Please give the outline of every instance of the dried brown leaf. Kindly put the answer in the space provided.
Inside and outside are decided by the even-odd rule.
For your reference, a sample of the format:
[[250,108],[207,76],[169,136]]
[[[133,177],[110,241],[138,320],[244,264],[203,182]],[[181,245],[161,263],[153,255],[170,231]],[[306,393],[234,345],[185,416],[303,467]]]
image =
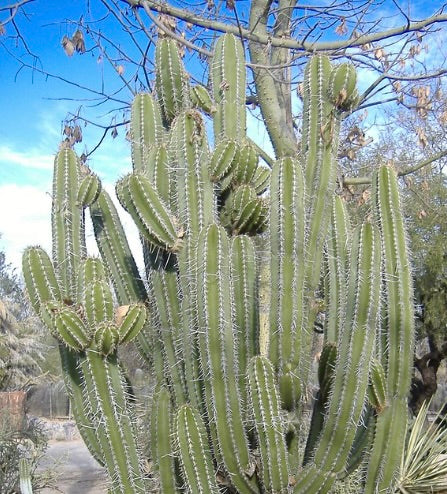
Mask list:
[[72,56],[75,50],[75,47],[73,43],[68,36],[65,35],[62,39],[61,44],[64,50],[66,55],[70,57]]
[[346,24],[346,20],[343,16],[340,23],[335,30],[335,33],[340,36],[342,36],[346,34],[348,30]]

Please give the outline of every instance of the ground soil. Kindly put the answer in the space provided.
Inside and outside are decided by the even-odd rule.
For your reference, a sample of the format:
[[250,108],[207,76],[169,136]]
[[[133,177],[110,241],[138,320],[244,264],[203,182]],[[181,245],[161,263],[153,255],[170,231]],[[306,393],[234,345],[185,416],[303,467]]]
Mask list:
[[54,483],[57,487],[53,488],[46,488],[40,491],[41,494],[107,494],[105,470],[100,467],[90,454],[83,441],[79,439],[68,441],[57,441],[53,440],[49,442],[47,451],[39,464],[39,470],[43,470],[48,469],[55,472],[57,479]]

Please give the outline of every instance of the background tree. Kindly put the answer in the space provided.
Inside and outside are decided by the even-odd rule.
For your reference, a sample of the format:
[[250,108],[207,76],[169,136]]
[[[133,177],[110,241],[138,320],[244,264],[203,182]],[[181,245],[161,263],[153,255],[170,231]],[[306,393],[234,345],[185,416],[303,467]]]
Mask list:
[[[42,373],[41,365],[46,359],[50,346],[46,344],[47,338],[38,319],[33,313],[27,299],[21,280],[12,267],[7,263],[5,253],[0,250],[0,390],[16,390],[28,386],[37,380]],[[47,368],[51,367],[46,364]]]
[[[67,77],[64,73],[51,73],[45,68],[49,61],[40,58],[37,43],[26,37],[27,24],[32,21],[32,13],[45,6],[39,2],[14,2],[14,16],[0,41],[5,56],[15,57],[20,76],[26,71],[61,80],[67,84],[67,99],[83,99],[78,109],[67,116],[63,130],[64,138],[72,145],[82,141],[82,125],[92,123],[104,129],[102,139],[108,134],[114,138],[120,128],[128,123],[128,105],[137,91],[154,89],[154,45],[159,35],[173,37],[182,47],[188,68],[196,82],[208,84],[207,61],[211,55],[214,41],[219,33],[230,32],[242,38],[249,54],[250,77],[246,103],[253,106],[253,114],[270,122],[270,137],[276,156],[297,152],[298,115],[301,107],[296,96],[302,77],[302,69],[307,56],[312,53],[323,52],[338,60],[348,59],[369,72],[363,81],[360,73],[362,100],[355,114],[362,115],[365,109],[385,104],[404,103],[407,108],[422,111],[428,99],[420,88],[426,82],[445,75],[445,54],[442,49],[442,23],[447,20],[444,2],[432,2],[422,9],[414,3],[402,4],[396,1],[363,2],[359,1],[341,1],[304,5],[288,0],[273,1],[267,0],[215,2],[211,0],[198,4],[191,2],[159,2],[152,0],[103,0],[95,2],[87,2],[74,18],[55,19],[44,27],[46,33],[56,29],[65,31],[61,43],[66,55],[73,58],[73,68],[103,65],[102,81],[82,78],[82,70],[75,71],[80,75]],[[91,105],[104,107],[104,119],[92,118]],[[84,157],[89,156],[98,143],[90,144],[84,150]]]

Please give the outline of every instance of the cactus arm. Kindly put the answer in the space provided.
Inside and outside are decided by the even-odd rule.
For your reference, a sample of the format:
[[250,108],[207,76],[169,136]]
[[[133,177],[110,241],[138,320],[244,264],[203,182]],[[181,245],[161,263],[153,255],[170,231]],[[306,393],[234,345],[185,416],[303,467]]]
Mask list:
[[[343,469],[362,413],[367,388],[370,363],[378,320],[380,277],[380,242],[378,232],[369,224],[365,224],[354,241],[351,264],[356,270],[351,277],[348,289],[348,300],[345,323],[338,352],[334,379],[328,411],[319,446],[315,453],[314,459],[315,463],[329,466],[337,472]],[[344,429],[340,424],[345,424]]]
[[146,300],[147,296],[144,286],[132,253],[129,246],[122,224],[117,211],[108,193],[102,189],[97,201],[90,208],[90,213],[97,243],[103,261],[106,267],[115,290],[119,303],[123,305],[135,302]]
[[254,177],[259,161],[259,156],[255,148],[248,139],[244,139],[244,140],[239,147],[234,170],[231,176],[231,180],[233,185],[249,184]]
[[184,328],[181,336],[184,355],[189,355],[185,360],[185,372],[189,398],[194,406],[201,410],[202,394],[201,386],[202,378],[200,370],[197,342],[197,295],[195,264],[195,247],[200,230],[207,225],[214,221],[215,212],[216,208],[212,185],[209,178],[208,162],[209,154],[208,146],[204,132],[204,125],[201,115],[195,110],[180,113],[173,124],[170,134],[168,151],[171,170],[175,176],[173,180],[176,193],[175,208],[180,219],[185,228],[185,236],[183,248],[178,257],[179,278],[182,296],[181,307]]
[[213,187],[210,181],[208,168],[209,154],[207,141],[204,132],[204,123],[199,112],[190,110],[180,114],[176,119],[171,130],[170,145],[170,154],[173,164],[171,165],[175,170],[178,215],[181,223],[185,228],[186,234],[192,237],[198,235],[202,227],[212,222],[214,218],[215,207],[214,202]]
[[214,54],[210,69],[213,98],[216,103],[216,111],[213,117],[214,133],[216,141],[223,137],[239,140],[246,134],[246,111],[245,107],[246,75],[244,51],[242,42],[232,34],[225,34],[217,40],[214,50]]
[[335,189],[336,169],[336,149],[338,142],[338,126],[334,108],[327,99],[327,92],[331,66],[327,56],[316,56],[311,59],[306,67],[304,81],[304,90],[303,127],[301,144],[308,196],[308,254],[312,260],[307,263],[307,282],[309,290],[315,290],[319,284],[321,260],[323,244],[325,239],[330,218],[326,211],[330,211],[332,198]]
[[220,451],[226,468],[233,484],[242,494],[257,492],[255,480],[248,477],[245,472],[249,470],[250,464],[248,444],[243,425],[239,391],[237,385],[237,363],[235,359],[234,336],[231,320],[230,277],[230,267],[229,262],[230,246],[226,231],[213,223],[202,231],[197,246],[198,291],[200,355],[204,373],[209,377],[207,404],[208,413],[215,422]]
[[183,368],[183,350],[180,344],[182,327],[183,323],[178,299],[179,289],[176,271],[154,271],[151,275],[151,280],[156,302],[158,313],[160,317],[160,336],[163,346],[166,365],[165,371],[169,382],[173,389],[173,394],[176,404],[179,406],[187,401],[187,393]]
[[86,351],[86,358],[82,362],[83,374],[86,382],[87,402],[89,411],[104,457],[109,476],[112,482],[112,488],[119,492],[125,492],[130,494],[145,493],[139,457],[140,455],[135,440],[135,435],[134,419],[130,413],[130,407],[126,395],[126,385],[115,354],[106,357],[93,348]]
[[[370,224],[366,223],[356,232],[351,257],[351,272],[348,290],[345,325],[342,332],[329,402],[323,429],[312,460],[318,471],[338,474],[343,471],[360,421],[367,389],[370,362],[374,346],[375,333],[378,322],[380,278],[380,240],[378,231]],[[301,492],[301,488],[316,474],[311,466],[310,473],[305,473],[295,488],[295,492]],[[317,480],[313,479],[311,484],[315,487]],[[319,479],[325,478],[318,475]]]
[[207,88],[200,84],[191,87],[190,94],[190,98],[193,106],[198,108],[207,114],[211,115],[215,113],[216,109],[214,103],[211,98],[211,96]]
[[74,152],[70,149],[62,149],[56,156],[54,165],[53,188],[52,217],[53,247],[53,260],[58,278],[65,298],[76,301],[76,276],[78,263],[86,254],[84,232],[84,218],[83,211],[77,206],[77,197],[80,181],[80,169],[78,159]]
[[181,239],[184,234],[183,228],[178,225],[176,220],[172,215],[165,204],[160,198],[156,190],[149,180],[143,174],[129,174],[118,182],[116,186],[116,192],[121,204],[130,214],[144,236],[155,247],[159,247],[171,252],[175,252],[179,250],[181,246]]
[[63,306],[59,309],[51,309],[55,312],[52,317],[53,335],[57,336],[58,340],[75,352],[79,352],[85,349],[89,344],[91,340],[91,335],[84,323],[73,309]]
[[163,129],[160,109],[158,104],[150,93],[138,93],[134,99],[131,108],[130,135],[131,143],[131,154],[133,167],[134,171],[144,172],[148,169],[151,156],[151,151],[153,147],[161,143]]
[[386,299],[388,335],[388,354],[385,369],[388,376],[388,390],[391,396],[405,397],[408,393],[411,381],[414,345],[414,321],[413,290],[406,235],[399,194],[396,174],[390,167],[382,166],[377,172],[374,177],[373,199],[376,206],[376,215],[382,234],[382,240],[384,255],[384,265],[386,288]]
[[306,465],[311,461],[315,447],[318,442],[324,422],[325,413],[329,402],[330,391],[332,387],[337,354],[337,346],[333,343],[326,343],[323,348],[320,357],[318,372],[319,390],[315,399],[312,414],[309,432],[304,453],[303,464]]
[[266,225],[268,210],[265,200],[257,196],[255,189],[251,185],[243,184],[236,187],[236,189],[229,194],[222,209],[220,217],[222,223],[232,235],[247,234],[252,235],[262,232]]
[[101,190],[101,183],[99,179],[95,174],[90,173],[84,177],[80,183],[78,192],[76,202],[79,207],[84,208],[92,204],[96,201]]
[[351,243],[349,219],[344,203],[340,196],[336,196],[333,203],[330,232],[329,238],[327,244],[327,260],[329,284],[328,291],[328,314],[327,323],[325,326],[325,342],[337,342],[340,331],[340,325],[344,318],[344,314],[340,313],[340,308],[345,306],[348,261],[349,247]]
[[85,316],[92,328],[96,328],[102,321],[112,321],[114,312],[112,295],[108,285],[104,280],[96,280],[88,283],[84,288],[82,295],[82,303],[84,307]]
[[259,333],[257,279],[257,271],[254,244],[249,236],[237,236],[232,239],[231,246],[231,278],[233,283],[232,290],[233,296],[234,322],[237,333],[237,341],[236,346],[238,355],[239,385],[243,407],[246,402],[246,370],[249,359],[259,353],[258,340]]
[[264,166],[257,166],[256,170],[253,178],[251,184],[255,189],[255,190],[258,195],[263,194],[267,190],[270,183],[271,170]]
[[151,421],[151,435],[152,457],[160,476],[160,488],[162,493],[170,494],[177,493],[173,445],[172,416],[172,409],[170,393],[166,387],[163,387],[155,394],[152,406]]
[[154,148],[152,158],[152,169],[148,173],[149,178],[153,183],[162,200],[173,210],[175,202],[173,198],[175,195],[173,187],[174,187],[174,181],[172,175],[172,170],[170,169],[168,148],[168,144],[163,144]]
[[197,410],[188,405],[183,405],[179,410],[177,416],[177,438],[179,449],[182,468],[191,494],[218,494],[220,491],[216,483],[211,456],[207,448],[207,436],[205,426]]
[[379,414],[387,405],[388,399],[387,385],[385,372],[379,360],[374,359],[371,363],[370,378],[370,382],[368,388],[368,395],[370,403],[374,408]]
[[236,164],[238,157],[238,142],[232,139],[224,139],[217,143],[215,148],[211,156],[209,165],[210,175],[210,179],[214,182],[220,181],[228,176],[233,170]]
[[19,482],[20,494],[33,494],[32,481],[30,463],[27,458],[19,458]]
[[269,350],[269,358],[277,370],[282,373],[295,369],[301,357],[300,350],[302,346],[301,338],[303,323],[304,278],[303,268],[300,264],[304,257],[304,208],[305,188],[303,176],[301,169],[297,162],[291,158],[284,158],[276,163],[272,171],[271,184],[271,201],[269,225],[271,289],[269,323],[270,327]]
[[163,38],[158,40],[155,56],[156,61],[155,68],[156,77],[155,84],[158,100],[159,98],[165,125],[169,125],[178,113],[190,106],[189,97],[189,82],[175,40],[168,38]]
[[22,258],[22,269],[24,277],[26,289],[33,308],[37,314],[41,313],[43,304],[50,301],[61,301],[62,296],[53,266],[49,257],[45,250],[38,246],[27,247],[24,252]]
[[[395,479],[401,459],[408,415],[406,401],[411,381],[414,339],[413,294],[405,229],[401,210],[396,173],[389,167],[381,166],[373,176],[373,202],[377,219],[381,233],[384,262],[385,304],[385,333],[386,343],[382,356],[384,368],[387,376],[386,389],[386,401],[388,405],[378,414],[372,450],[369,458],[368,471],[364,492],[373,492],[377,485],[382,490],[389,489]],[[388,437],[393,437],[396,441],[388,441]]]
[[283,425],[280,412],[279,399],[275,381],[275,373],[272,365],[265,357],[257,356],[250,361],[248,374],[250,394],[261,455],[262,475],[263,486],[267,492],[284,493],[288,492],[289,477],[287,468],[288,464],[287,451],[283,431]]
[[358,426],[348,459],[346,463],[345,470],[338,478],[343,478],[347,477],[355,471],[366,457],[368,452],[368,447],[372,444],[375,418],[374,415],[374,411],[371,406],[367,406],[364,412],[361,420]]
[[367,474],[364,489],[365,494],[372,494],[377,492],[378,487],[386,491],[395,482],[398,469],[398,461],[400,461],[404,447],[405,437],[408,420],[408,408],[406,399],[397,397],[390,401],[388,406],[377,416],[374,430],[374,434],[371,450],[367,456]]
[[183,354],[187,356],[184,360],[184,371],[189,400],[190,404],[203,413],[204,412],[203,389],[203,385],[207,386],[207,380],[204,382],[204,376],[202,372],[199,354],[198,341],[198,313],[196,269],[196,250],[195,243],[198,239],[186,239],[184,247],[178,257],[179,265],[180,284],[182,296],[181,301],[181,309],[183,325],[181,336],[181,343]]
[[[95,237],[102,260],[106,267],[120,305],[126,305],[141,301],[146,301],[148,297],[131,250],[128,243],[119,215],[108,193],[103,189],[94,204],[90,207],[90,211]],[[151,353],[149,329],[147,325],[138,336],[137,344],[141,354],[148,362],[151,357]]]

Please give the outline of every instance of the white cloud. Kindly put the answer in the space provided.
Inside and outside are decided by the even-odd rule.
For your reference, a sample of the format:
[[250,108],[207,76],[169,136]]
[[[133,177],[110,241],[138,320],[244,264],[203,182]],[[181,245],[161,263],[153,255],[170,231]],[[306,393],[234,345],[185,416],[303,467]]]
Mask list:
[[5,252],[7,261],[20,270],[21,264],[21,259],[24,249],[29,245],[40,245],[50,253],[51,249],[51,229],[50,220],[51,198],[45,191],[31,185],[5,184],[0,186],[0,230],[1,236],[0,240],[1,248]]
[[0,145],[0,163],[4,163],[6,165],[12,165],[39,170],[51,170],[53,165],[54,155],[48,154],[43,154],[37,150],[35,151],[21,152],[13,149],[7,145]]
[[[49,194],[39,188],[29,185],[7,184],[0,186],[0,229],[0,249],[6,253],[6,261],[19,270],[21,270],[21,260],[24,249],[31,245],[41,245],[51,257],[51,198]],[[112,184],[105,186],[111,196],[119,212],[131,249],[140,268],[143,266],[143,261],[139,239],[138,231],[129,215],[122,210],[115,197]],[[88,253],[93,256],[98,254],[90,218],[87,212],[86,217],[86,240]]]

